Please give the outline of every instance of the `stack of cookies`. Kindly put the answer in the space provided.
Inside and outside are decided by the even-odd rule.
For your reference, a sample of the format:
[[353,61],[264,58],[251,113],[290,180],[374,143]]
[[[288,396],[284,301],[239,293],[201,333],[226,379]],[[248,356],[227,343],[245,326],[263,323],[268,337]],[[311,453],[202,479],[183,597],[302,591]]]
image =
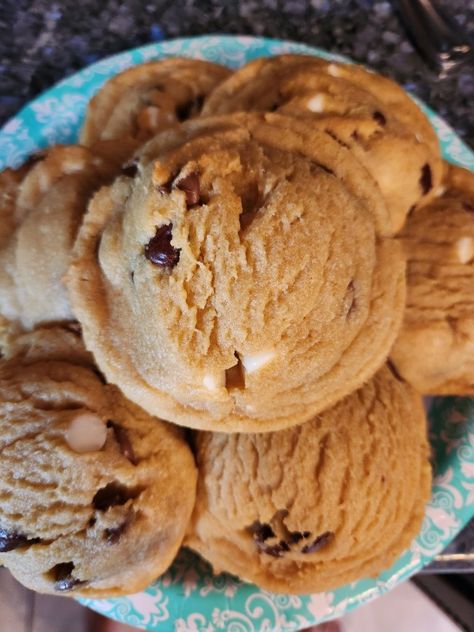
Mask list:
[[24,585],[39,591],[94,598],[138,592],[167,569],[183,543],[200,553],[217,572],[227,571],[270,591],[307,594],[378,574],[399,556],[419,531],[432,483],[422,394],[474,394],[474,175],[442,161],[435,132],[416,105],[397,84],[357,66],[331,63],[312,57],[291,55],[253,61],[235,73],[210,62],[172,58],[131,68],[108,81],[89,104],[79,146],[55,146],[33,157],[19,169],[0,173],[0,560]]

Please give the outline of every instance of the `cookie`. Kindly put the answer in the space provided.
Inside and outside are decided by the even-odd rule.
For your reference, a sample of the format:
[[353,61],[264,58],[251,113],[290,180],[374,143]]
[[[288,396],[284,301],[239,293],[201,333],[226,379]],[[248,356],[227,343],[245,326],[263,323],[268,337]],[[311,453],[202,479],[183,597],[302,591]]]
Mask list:
[[148,415],[125,399],[117,388],[104,383],[91,365],[84,366],[84,353],[77,353],[75,341],[68,349],[67,335],[61,335],[53,345],[51,328],[29,334],[19,343],[20,353],[0,362],[0,563],[8,568],[19,582],[31,589],[46,593],[101,598],[136,592],[143,589],[170,565],[181,543],[195,501],[196,470],[190,449],[176,428]]
[[181,58],[170,58],[138,65],[128,69],[109,79],[89,103],[83,128],[81,134],[81,142],[89,147],[99,141],[123,138],[123,142],[137,145],[164,129],[199,114],[204,97],[217,85],[230,75],[231,71],[223,66],[205,61]]
[[422,393],[437,395],[474,395],[474,174],[462,168],[451,166],[448,170],[445,193],[427,206],[413,213],[400,236],[404,243],[408,259],[407,278],[407,305],[403,325],[391,354],[392,360],[400,374]]
[[74,239],[91,194],[105,182],[109,181],[116,170],[116,165],[104,160],[87,149],[77,146],[57,146],[34,158],[34,164],[29,164],[17,171],[7,170],[0,175],[0,215],[3,220],[0,238],[0,312],[2,316],[28,329],[40,323],[73,319],[62,277],[67,269]]
[[388,79],[367,71],[361,67],[342,64],[329,64],[312,57],[291,55],[251,61],[224,82],[210,95],[203,109],[203,114],[219,114],[246,110],[275,111],[309,120],[320,129],[326,130],[345,146],[351,149],[377,182],[384,196],[392,218],[393,231],[398,232],[402,227],[408,214],[413,207],[426,204],[434,195],[442,179],[442,163],[436,134],[421,111],[401,88]]
[[428,458],[427,428],[420,396],[410,386],[396,378],[389,368],[383,368],[361,389],[303,425],[275,433],[255,434],[196,433],[195,442],[199,475],[196,505],[185,542],[211,563],[215,573],[229,572],[266,590],[285,593],[310,593],[336,588],[353,581],[374,576],[391,565],[408,546],[421,527],[425,504],[430,496],[431,470]]
[[134,177],[118,179],[112,187],[102,189],[92,201],[79,234],[67,280],[74,311],[83,328],[84,339],[107,379],[149,412],[184,426],[227,432],[268,431],[301,423],[361,385],[385,360],[401,321],[404,306],[405,266],[399,243],[383,237],[390,221],[378,188],[351,153],[323,132],[306,127],[302,121],[291,127],[281,115],[262,114],[193,120],[151,142],[160,155],[154,159],[148,145]]

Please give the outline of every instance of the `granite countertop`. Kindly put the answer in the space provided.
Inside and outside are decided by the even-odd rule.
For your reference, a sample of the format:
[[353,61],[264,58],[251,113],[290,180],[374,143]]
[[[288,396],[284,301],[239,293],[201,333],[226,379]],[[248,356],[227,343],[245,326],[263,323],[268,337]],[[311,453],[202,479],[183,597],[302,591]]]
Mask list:
[[[129,48],[167,38],[210,33],[254,34],[300,41],[346,55],[392,77],[420,97],[450,123],[467,143],[474,147],[474,68],[466,67],[451,77],[440,80],[435,72],[428,67],[410,42],[390,2],[378,0],[243,0],[239,1],[197,0],[79,0],[3,0],[0,18],[0,124],[17,111],[24,103],[62,78],[103,57]],[[470,524],[448,549],[449,555],[472,552],[472,561],[440,561],[429,567],[433,570],[474,570],[474,523]],[[442,0],[451,15],[470,35],[474,34],[474,2],[470,0]]]

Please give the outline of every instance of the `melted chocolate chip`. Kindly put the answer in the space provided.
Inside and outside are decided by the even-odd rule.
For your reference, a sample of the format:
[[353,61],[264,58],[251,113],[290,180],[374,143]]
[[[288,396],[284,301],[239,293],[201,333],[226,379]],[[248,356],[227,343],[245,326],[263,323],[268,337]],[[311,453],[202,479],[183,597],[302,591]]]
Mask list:
[[199,174],[196,172],[191,172],[176,183],[176,188],[184,192],[187,206],[190,207],[195,205],[199,203],[200,197],[200,185]]
[[379,125],[384,126],[386,125],[386,118],[383,114],[383,113],[379,111],[375,111],[372,116],[373,116],[373,118]]
[[308,554],[313,553],[321,549],[330,543],[334,538],[334,532],[327,531],[317,537],[316,537],[314,541],[308,545],[304,546],[300,551],[304,554]]
[[122,164],[121,173],[122,175],[133,178],[137,175],[138,171],[138,158],[134,158],[128,162],[123,165]]
[[122,535],[126,530],[130,521],[126,520],[119,526],[113,528],[109,528],[105,529],[104,533],[104,537],[108,545],[113,545],[118,543]]
[[97,510],[104,511],[113,506],[124,505],[128,500],[136,498],[142,490],[137,488],[129,488],[115,481],[98,490],[93,499],[93,505]]
[[70,562],[66,563],[61,563],[56,565],[48,574],[53,577],[55,591],[64,592],[70,591],[80,585],[84,585],[86,582],[73,577],[72,572],[74,569],[74,562]]
[[165,268],[171,269],[177,265],[180,257],[180,249],[176,249],[171,245],[172,235],[172,223],[156,228],[156,232],[145,247],[144,252],[146,258],[155,265]]
[[249,530],[252,534],[254,539],[258,542],[263,542],[270,538],[275,537],[275,533],[269,523],[260,523],[259,521],[255,521],[249,528]]
[[431,190],[432,186],[432,174],[431,169],[428,163],[427,163],[422,167],[420,179],[419,181],[423,195],[427,194]]
[[109,420],[107,423],[107,427],[112,428],[114,433],[115,438],[119,446],[121,453],[134,465],[138,465],[138,460],[135,454],[131,443],[128,434],[127,430],[115,422]]
[[8,552],[13,550],[17,548],[40,542],[39,538],[30,539],[26,536],[20,533],[8,531],[4,528],[0,528],[0,552]]
[[188,119],[192,116],[197,114],[201,111],[204,100],[204,95],[199,95],[194,98],[177,107],[176,110],[176,115],[179,121],[182,122]]

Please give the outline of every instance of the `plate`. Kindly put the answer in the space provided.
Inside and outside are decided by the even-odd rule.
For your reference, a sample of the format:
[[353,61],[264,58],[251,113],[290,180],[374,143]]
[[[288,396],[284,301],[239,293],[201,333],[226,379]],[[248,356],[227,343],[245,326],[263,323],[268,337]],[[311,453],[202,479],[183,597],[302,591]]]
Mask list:
[[[145,591],[125,597],[106,600],[81,599],[82,603],[106,616],[139,628],[162,632],[261,632],[282,632],[298,630],[337,617],[383,594],[418,571],[439,553],[474,515],[474,398],[434,398],[430,403],[430,435],[433,452],[434,480],[432,498],[427,508],[421,532],[409,549],[391,567],[376,578],[362,580],[327,592],[303,596],[275,595],[226,574],[213,576],[209,565],[191,552],[183,549],[170,569]],[[75,142],[90,98],[109,77],[134,64],[170,56],[185,56],[223,63],[235,68],[257,57],[286,53],[314,54],[331,60],[350,60],[301,44],[272,39],[234,36],[207,36],[172,40],[128,51],[103,60],[67,78],[29,104],[0,130],[0,168],[18,165],[31,153],[51,144]],[[474,171],[474,155],[447,124],[426,106],[420,103],[435,129],[440,141],[444,157]]]

